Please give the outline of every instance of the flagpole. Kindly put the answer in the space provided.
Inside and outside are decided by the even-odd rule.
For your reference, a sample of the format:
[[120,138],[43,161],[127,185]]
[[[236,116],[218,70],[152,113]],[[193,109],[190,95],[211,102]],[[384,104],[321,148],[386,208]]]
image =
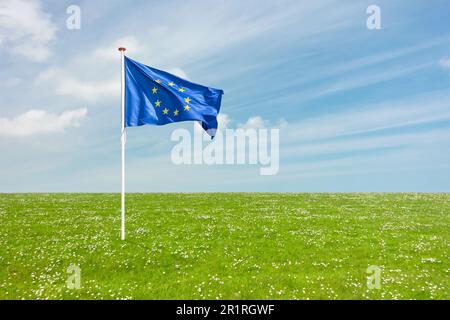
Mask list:
[[125,145],[126,139],[125,124],[125,74],[124,53],[127,49],[121,46],[118,50],[121,52],[121,240],[125,240]]

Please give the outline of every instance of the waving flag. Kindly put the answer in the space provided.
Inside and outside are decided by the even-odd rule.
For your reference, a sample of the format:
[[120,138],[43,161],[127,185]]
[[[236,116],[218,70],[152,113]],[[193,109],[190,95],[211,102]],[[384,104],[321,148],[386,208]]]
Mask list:
[[125,56],[126,48],[120,46],[121,60],[121,239],[125,241],[125,155],[126,127],[146,125],[164,125],[169,123],[185,121],[197,121],[201,122],[203,129],[213,138],[218,127],[217,118],[220,108],[223,91],[219,89],[210,88],[190,82],[163,71],[144,65]]
[[218,127],[217,116],[219,112],[223,91],[219,89],[210,88],[184,80],[169,73],[142,64],[125,56],[125,126],[128,127],[146,125],[164,125],[169,123],[185,121],[197,121],[201,122],[203,129],[213,138]]

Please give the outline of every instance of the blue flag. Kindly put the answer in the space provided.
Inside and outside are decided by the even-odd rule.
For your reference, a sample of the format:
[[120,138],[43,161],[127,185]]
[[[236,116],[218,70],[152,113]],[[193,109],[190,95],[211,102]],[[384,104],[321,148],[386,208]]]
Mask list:
[[223,91],[219,89],[210,88],[190,82],[163,71],[144,65],[125,56],[125,127],[139,126],[147,124],[154,125],[164,125],[169,123],[185,121],[197,121],[201,122],[203,129],[213,138],[218,127],[217,116],[219,112]]

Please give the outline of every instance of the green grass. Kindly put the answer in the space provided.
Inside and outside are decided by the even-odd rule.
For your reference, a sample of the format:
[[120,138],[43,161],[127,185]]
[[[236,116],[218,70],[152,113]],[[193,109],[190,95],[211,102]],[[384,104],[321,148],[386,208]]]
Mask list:
[[[293,194],[200,193],[196,194],[127,194],[127,240],[120,241],[120,194],[0,194],[0,299],[123,299],[343,299],[449,299],[450,253],[450,194]],[[381,289],[368,289],[366,269],[370,264],[381,267]],[[68,289],[66,283],[70,263],[81,267],[81,289]]]

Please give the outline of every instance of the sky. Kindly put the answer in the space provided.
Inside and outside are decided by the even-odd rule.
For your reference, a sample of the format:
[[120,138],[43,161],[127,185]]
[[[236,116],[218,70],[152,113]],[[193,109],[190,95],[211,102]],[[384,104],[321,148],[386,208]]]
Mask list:
[[[167,71],[194,82],[224,90],[219,122],[222,129],[252,128],[279,129],[279,169],[276,175],[260,175],[260,164],[224,165],[175,165],[171,159],[171,151],[176,143],[170,138],[175,129],[184,128],[193,133],[196,129],[194,123],[180,123],[157,127],[147,126],[127,129],[126,160],[126,186],[128,192],[214,192],[219,191],[272,192],[450,192],[450,4],[446,1],[355,1],[329,0],[307,1],[122,1],[100,0],[78,1],[0,0],[0,153],[0,192],[120,192],[120,56],[116,48],[126,46],[128,56],[147,65]],[[371,4],[380,7],[381,29],[369,29],[367,9]],[[71,4],[80,9],[80,29],[67,28],[67,21],[72,15]]]

